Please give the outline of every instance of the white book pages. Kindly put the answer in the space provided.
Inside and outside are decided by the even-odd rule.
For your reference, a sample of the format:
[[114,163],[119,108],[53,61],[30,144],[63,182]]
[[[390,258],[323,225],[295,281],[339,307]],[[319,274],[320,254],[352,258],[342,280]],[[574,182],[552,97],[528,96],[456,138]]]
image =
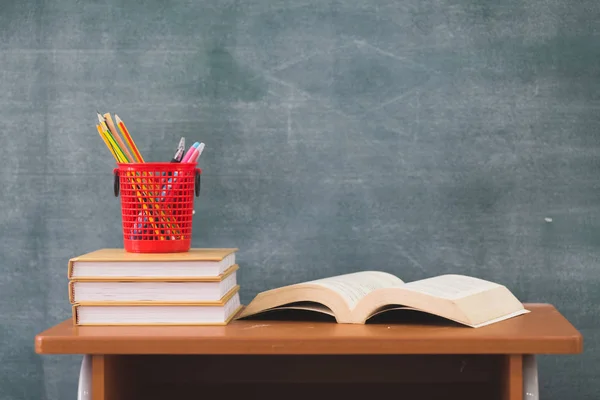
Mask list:
[[223,258],[221,261],[185,261],[171,262],[167,261],[121,262],[106,262],[76,261],[73,266],[72,278],[103,277],[213,277],[218,276],[230,267],[236,263],[235,252]]
[[77,307],[77,321],[79,325],[158,325],[163,324],[168,325],[209,324],[226,322],[230,317],[240,306],[239,294],[237,292],[224,306],[193,305],[123,305],[113,306],[81,305]]
[[175,302],[189,302],[218,301],[236,286],[236,271],[221,281],[205,282],[157,282],[153,281],[115,282],[78,281],[73,283],[74,302],[105,302],[152,301]]

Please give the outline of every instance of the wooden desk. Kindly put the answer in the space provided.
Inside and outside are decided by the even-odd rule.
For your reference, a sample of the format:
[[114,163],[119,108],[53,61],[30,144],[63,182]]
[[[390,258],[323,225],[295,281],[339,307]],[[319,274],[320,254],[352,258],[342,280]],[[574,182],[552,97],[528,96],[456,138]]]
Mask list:
[[216,396],[220,398],[273,399],[316,399],[325,398],[364,399],[389,393],[403,399],[474,399],[523,400],[523,356],[534,354],[573,354],[582,352],[582,336],[552,305],[526,304],[531,313],[479,329],[433,324],[408,324],[347,325],[324,322],[236,321],[224,327],[76,327],[68,320],[36,336],[35,347],[38,354],[91,354],[93,400],[182,399]]

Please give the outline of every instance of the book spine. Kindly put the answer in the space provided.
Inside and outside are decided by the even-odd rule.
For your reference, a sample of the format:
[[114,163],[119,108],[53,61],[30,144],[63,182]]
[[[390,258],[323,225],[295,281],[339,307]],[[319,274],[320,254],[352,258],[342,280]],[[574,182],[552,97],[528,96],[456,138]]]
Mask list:
[[78,325],[79,325],[78,321],[77,312],[78,305],[76,304],[75,303],[72,307],[72,313],[73,321],[73,325],[77,326]]
[[75,299],[74,286],[75,282],[73,281],[69,281],[68,288],[69,300],[71,304],[75,304]]
[[75,259],[70,259],[68,262],[68,275],[67,273],[68,279],[72,279],[73,277],[73,270],[75,262]]

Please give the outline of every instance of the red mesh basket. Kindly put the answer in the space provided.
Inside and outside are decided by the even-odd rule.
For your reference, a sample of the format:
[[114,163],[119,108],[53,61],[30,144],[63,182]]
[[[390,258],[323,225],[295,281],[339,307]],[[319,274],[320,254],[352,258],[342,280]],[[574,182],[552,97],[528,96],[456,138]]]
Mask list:
[[115,196],[121,196],[122,219],[124,247],[127,252],[142,253],[162,253],[185,252],[189,250],[191,245],[194,194],[199,197],[201,170],[197,168],[195,163],[120,163],[114,170],[115,179],[114,186]]

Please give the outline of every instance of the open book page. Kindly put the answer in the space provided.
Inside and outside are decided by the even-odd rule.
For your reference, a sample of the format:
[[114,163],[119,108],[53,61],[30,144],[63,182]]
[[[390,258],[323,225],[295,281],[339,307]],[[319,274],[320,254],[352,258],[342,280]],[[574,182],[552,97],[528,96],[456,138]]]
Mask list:
[[443,275],[435,277],[408,283],[403,286],[404,289],[418,292],[440,298],[451,300],[455,300],[491,290],[500,286],[498,284],[472,277],[457,275]]
[[397,288],[385,289],[374,294],[365,304],[356,314],[364,319],[365,313],[364,307],[368,306],[372,312],[377,311],[379,307],[393,304],[412,307],[433,314],[473,327],[484,326],[528,312],[514,295],[505,287],[496,283],[473,277],[458,275],[444,275],[408,283]]
[[372,291],[382,288],[391,287],[403,284],[403,281],[397,277],[389,273],[374,271],[364,271],[342,275],[306,282],[308,284],[321,286],[334,291],[343,297],[349,308],[353,309],[360,299]]
[[489,325],[515,317],[520,315],[529,313],[530,311],[526,309],[520,309],[515,311],[508,314],[502,315],[498,317],[491,319],[486,320],[482,322],[468,324],[470,323],[464,323],[464,324],[472,327],[477,328]]

